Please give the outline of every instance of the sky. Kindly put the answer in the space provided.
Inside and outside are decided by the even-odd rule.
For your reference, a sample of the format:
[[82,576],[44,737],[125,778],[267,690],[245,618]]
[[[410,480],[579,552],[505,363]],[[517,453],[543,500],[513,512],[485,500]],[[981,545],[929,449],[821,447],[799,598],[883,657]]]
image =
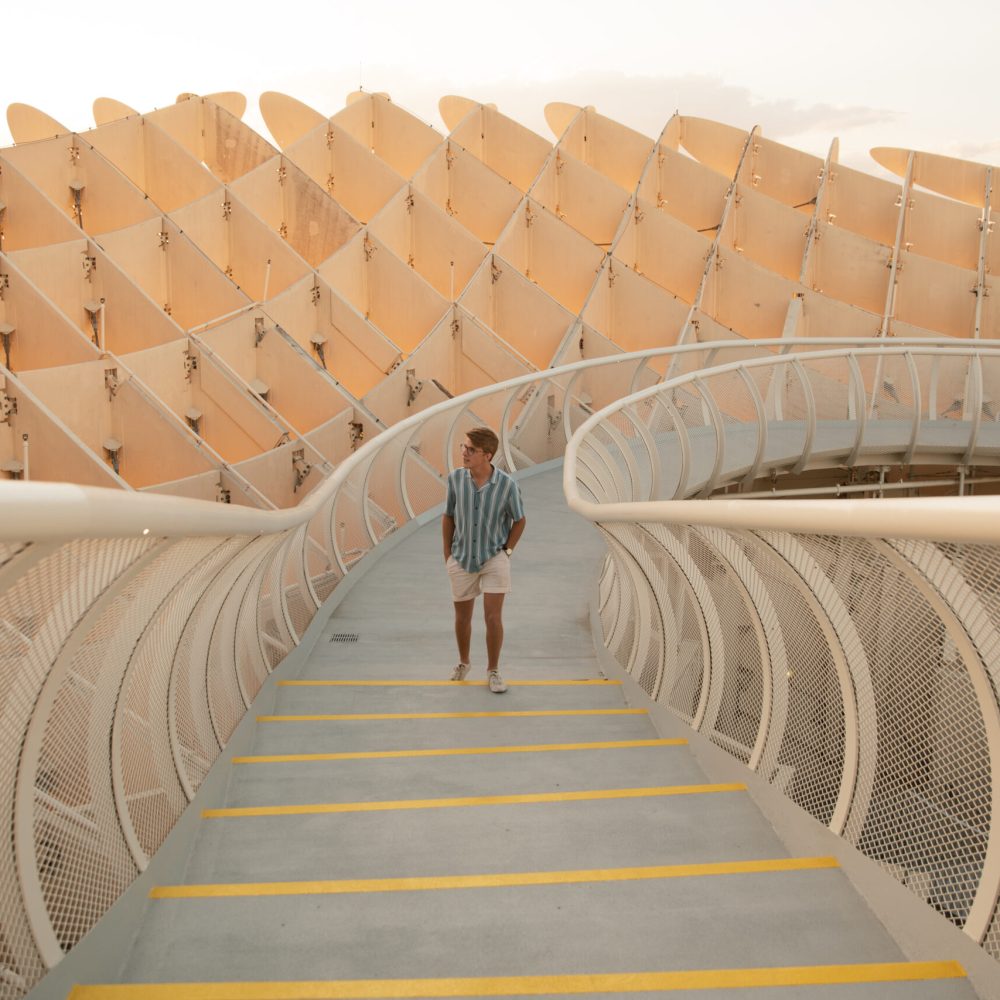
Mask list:
[[[263,91],[281,90],[329,116],[341,108],[351,90],[386,91],[394,102],[444,132],[437,99],[451,93],[497,104],[499,110],[551,140],[543,113],[550,100],[588,106],[655,139],[672,112],[712,118],[746,129],[758,124],[765,136],[824,157],[834,136],[840,139],[840,162],[881,175],[867,151],[875,145],[899,146],[1000,164],[1000,117],[996,108],[1000,3],[995,0],[912,1],[715,0],[711,3],[668,0],[506,0],[502,2],[290,0],[219,3],[176,0],[160,5],[120,0],[5,0],[0,30],[4,33],[1,104],[21,102],[36,106],[77,132],[93,126],[93,98],[111,96],[142,112],[173,103],[178,94],[238,90],[248,98],[247,123],[268,136],[256,104]],[[0,124],[0,147],[12,142],[5,119]]]

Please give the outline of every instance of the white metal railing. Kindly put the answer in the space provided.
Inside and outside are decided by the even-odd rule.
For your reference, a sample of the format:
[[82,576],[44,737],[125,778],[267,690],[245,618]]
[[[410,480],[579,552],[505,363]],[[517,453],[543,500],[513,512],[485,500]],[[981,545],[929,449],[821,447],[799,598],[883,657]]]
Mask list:
[[[702,475],[705,450],[693,435],[728,425],[729,418],[692,379],[710,365],[750,366],[797,348],[793,381],[761,381],[739,421],[763,411],[775,432],[811,434],[818,457],[823,428],[808,416],[842,379],[855,405],[845,415],[878,430],[923,427],[899,401],[916,385],[924,408],[966,432],[964,447],[950,438],[938,457],[982,451],[992,428],[972,430],[992,385],[992,372],[927,351],[928,341],[915,341],[917,382],[905,383],[890,360],[868,360],[871,341],[857,342],[856,372],[831,371],[819,351],[839,340],[705,344],[594,360],[525,376],[439,404],[400,422],[360,448],[294,509],[277,511],[51,483],[0,483],[0,812],[12,836],[0,839],[0,998],[20,996],[72,947],[144,868],[193,796],[270,671],[299,643],[318,610],[354,565],[396,529],[440,505],[458,437],[475,423],[489,423],[501,432],[501,462],[513,470],[560,457],[572,432],[596,409],[659,381],[665,372],[689,380],[656,411],[689,414],[687,485],[720,484],[729,466],[713,460],[710,478]],[[669,431],[637,410],[609,439],[624,443],[619,460],[604,447],[595,481],[617,499],[657,495],[650,468],[665,476]],[[622,581],[605,580],[606,600],[625,601]],[[923,454],[923,442],[910,437],[910,456]],[[762,470],[773,457],[764,447],[758,464]],[[771,760],[769,745],[761,743],[761,760]]]
[[747,487],[768,475],[834,467],[953,466],[1000,465],[1000,427],[992,403],[1000,375],[1000,350],[979,345],[921,346],[882,341],[871,352],[825,351],[749,360],[682,375],[618,400],[582,423],[567,448],[563,482],[569,507],[601,527],[609,552],[600,586],[600,615],[606,646],[653,700],[663,704],[961,927],[995,960],[1000,957],[1000,502],[997,496],[929,497],[906,499],[782,499],[777,477],[773,499],[740,499],[718,491]]

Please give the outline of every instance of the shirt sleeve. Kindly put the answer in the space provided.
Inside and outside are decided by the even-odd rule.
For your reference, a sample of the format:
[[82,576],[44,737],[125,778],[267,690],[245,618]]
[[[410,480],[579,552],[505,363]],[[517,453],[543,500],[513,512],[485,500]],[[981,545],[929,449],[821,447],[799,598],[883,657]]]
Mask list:
[[512,522],[516,522],[522,519],[525,515],[520,489],[516,481],[512,481],[508,499],[508,509]]
[[447,493],[445,515],[453,518],[455,514],[456,502],[457,499],[454,479],[454,475],[449,475],[447,482]]

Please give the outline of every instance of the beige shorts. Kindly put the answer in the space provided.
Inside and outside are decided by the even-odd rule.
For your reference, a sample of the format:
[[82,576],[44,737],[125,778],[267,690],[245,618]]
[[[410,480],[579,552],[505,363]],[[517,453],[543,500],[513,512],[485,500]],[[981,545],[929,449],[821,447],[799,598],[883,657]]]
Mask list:
[[479,594],[490,593],[508,593],[511,589],[510,557],[504,552],[500,552],[486,562],[478,573],[469,573],[457,562],[453,556],[449,556],[446,564],[455,603],[476,599]]

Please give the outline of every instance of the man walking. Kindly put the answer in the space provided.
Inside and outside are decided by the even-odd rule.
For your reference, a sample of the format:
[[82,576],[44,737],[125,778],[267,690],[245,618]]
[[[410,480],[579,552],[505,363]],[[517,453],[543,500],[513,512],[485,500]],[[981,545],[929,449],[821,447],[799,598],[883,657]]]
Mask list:
[[499,673],[499,662],[503,639],[502,610],[504,598],[511,588],[511,557],[526,524],[519,488],[511,476],[491,465],[499,443],[496,434],[486,426],[469,431],[461,448],[463,467],[452,471],[448,479],[446,510],[442,520],[444,555],[452,589],[455,611],[455,630],[459,659],[450,679],[462,681],[470,670],[471,627],[475,598],[483,594],[488,662],[488,684],[493,693],[503,693],[507,688]]

